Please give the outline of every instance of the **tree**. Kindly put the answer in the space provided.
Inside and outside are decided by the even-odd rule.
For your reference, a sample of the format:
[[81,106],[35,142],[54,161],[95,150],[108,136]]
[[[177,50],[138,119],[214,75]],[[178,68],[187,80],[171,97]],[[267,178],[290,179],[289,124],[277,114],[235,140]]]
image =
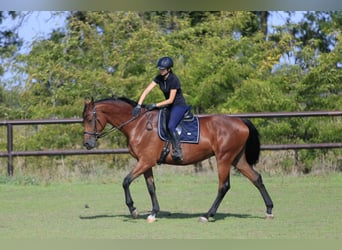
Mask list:
[[[15,29],[1,29],[0,32],[0,60],[2,61],[6,58],[12,57],[14,53],[15,53],[22,44],[22,42],[19,38],[17,33]],[[14,11],[7,11],[9,12],[0,11],[0,25],[5,19],[12,18],[10,19],[15,19],[18,17],[18,13]],[[0,65],[0,76],[4,75],[4,70],[2,62]]]
[[[14,108],[16,106],[12,100],[13,95],[15,92],[7,90],[8,83],[1,80],[3,75],[4,75],[7,68],[9,68],[10,63],[14,58],[15,54],[18,50],[22,44],[22,42],[19,38],[16,29],[11,29],[5,27],[0,30],[0,118],[7,118],[11,117],[10,112],[11,114],[13,108],[12,104],[14,104]],[[14,19],[18,18],[18,13],[14,11],[10,11],[6,12],[4,11],[0,11],[0,25],[5,19],[10,19],[14,20]]]

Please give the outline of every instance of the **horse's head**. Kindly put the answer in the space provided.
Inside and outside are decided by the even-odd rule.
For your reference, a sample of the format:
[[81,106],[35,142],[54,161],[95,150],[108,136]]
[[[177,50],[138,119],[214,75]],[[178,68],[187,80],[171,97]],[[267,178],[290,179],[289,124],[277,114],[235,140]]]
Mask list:
[[96,146],[96,142],[105,126],[105,125],[101,119],[100,115],[96,110],[96,106],[93,98],[89,101],[90,100],[85,100],[85,104],[83,114],[84,134],[83,145],[89,150],[95,147]]
[[[133,108],[136,104],[136,102],[130,100],[130,99],[122,97],[112,97],[95,101],[94,103],[94,99],[88,100],[86,98],[85,102],[83,114],[84,134],[84,139],[83,143],[86,148],[91,149],[95,147],[97,139],[104,136],[115,129],[120,130],[127,125],[136,119],[136,117],[132,117],[131,113]],[[106,130],[108,131],[103,131],[107,123],[112,124],[112,129]]]

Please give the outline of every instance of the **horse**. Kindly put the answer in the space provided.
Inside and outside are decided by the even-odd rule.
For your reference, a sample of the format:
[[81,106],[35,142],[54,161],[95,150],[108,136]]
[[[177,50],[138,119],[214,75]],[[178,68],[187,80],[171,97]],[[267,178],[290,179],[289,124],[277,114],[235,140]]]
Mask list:
[[[182,143],[183,162],[174,161],[169,153],[166,157],[164,163],[172,165],[185,165],[194,164],[214,156],[216,157],[218,177],[218,190],[216,198],[208,211],[198,219],[202,222],[208,222],[210,218],[214,218],[218,208],[224,197],[230,188],[230,170],[233,166],[253,183],[260,193],[266,206],[266,219],[272,219],[273,202],[264,184],[261,175],[252,167],[259,161],[260,147],[259,132],[250,120],[222,114],[199,114],[200,134],[200,140],[197,144]],[[133,117],[131,113],[137,103],[125,97],[112,97],[95,101],[93,98],[84,100],[83,122],[84,128],[83,145],[89,150],[96,147],[97,140],[107,134],[108,130],[104,130],[106,124],[110,124],[112,129],[121,131],[127,139],[129,153],[137,160],[135,167],[124,177],[122,185],[124,190],[125,202],[132,217],[137,219],[138,213],[131,195],[130,186],[133,181],[143,174],[152,203],[152,209],[147,218],[147,222],[154,222],[160,209],[156,193],[153,170],[161,155],[165,142],[161,140],[157,132],[157,123],[158,109],[149,110],[143,105],[140,114]]]

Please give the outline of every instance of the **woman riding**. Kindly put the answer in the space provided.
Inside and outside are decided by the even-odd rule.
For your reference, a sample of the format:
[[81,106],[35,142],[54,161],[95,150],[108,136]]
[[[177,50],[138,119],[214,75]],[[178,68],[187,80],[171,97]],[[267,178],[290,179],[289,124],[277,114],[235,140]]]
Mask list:
[[180,143],[180,136],[176,130],[177,126],[182,119],[184,115],[190,108],[186,103],[185,99],[182,92],[180,81],[176,75],[173,72],[171,68],[173,67],[173,60],[169,57],[163,57],[158,60],[157,67],[159,69],[159,73],[146,88],[143,92],[140,97],[137,105],[132,111],[132,115],[134,116],[138,115],[141,109],[141,106],[145,98],[148,94],[158,84],[165,97],[165,100],[154,104],[147,105],[147,109],[150,110],[157,108],[167,107],[169,109],[170,113],[168,125],[168,129],[171,137],[171,142],[173,149],[172,158],[176,161],[182,161],[182,153]]

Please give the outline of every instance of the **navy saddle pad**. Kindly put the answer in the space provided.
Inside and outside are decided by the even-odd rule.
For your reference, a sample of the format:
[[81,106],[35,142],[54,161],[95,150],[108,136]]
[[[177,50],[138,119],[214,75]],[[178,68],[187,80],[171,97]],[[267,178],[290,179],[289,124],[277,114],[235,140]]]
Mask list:
[[[183,118],[176,128],[177,131],[180,135],[180,141],[186,143],[199,143],[199,138],[200,132],[199,121],[197,116],[193,115],[191,119],[185,119]],[[170,137],[168,132],[167,130],[166,121],[168,118],[168,112],[164,110],[160,110],[159,112],[158,119],[158,134],[161,139],[165,141],[170,141]]]

